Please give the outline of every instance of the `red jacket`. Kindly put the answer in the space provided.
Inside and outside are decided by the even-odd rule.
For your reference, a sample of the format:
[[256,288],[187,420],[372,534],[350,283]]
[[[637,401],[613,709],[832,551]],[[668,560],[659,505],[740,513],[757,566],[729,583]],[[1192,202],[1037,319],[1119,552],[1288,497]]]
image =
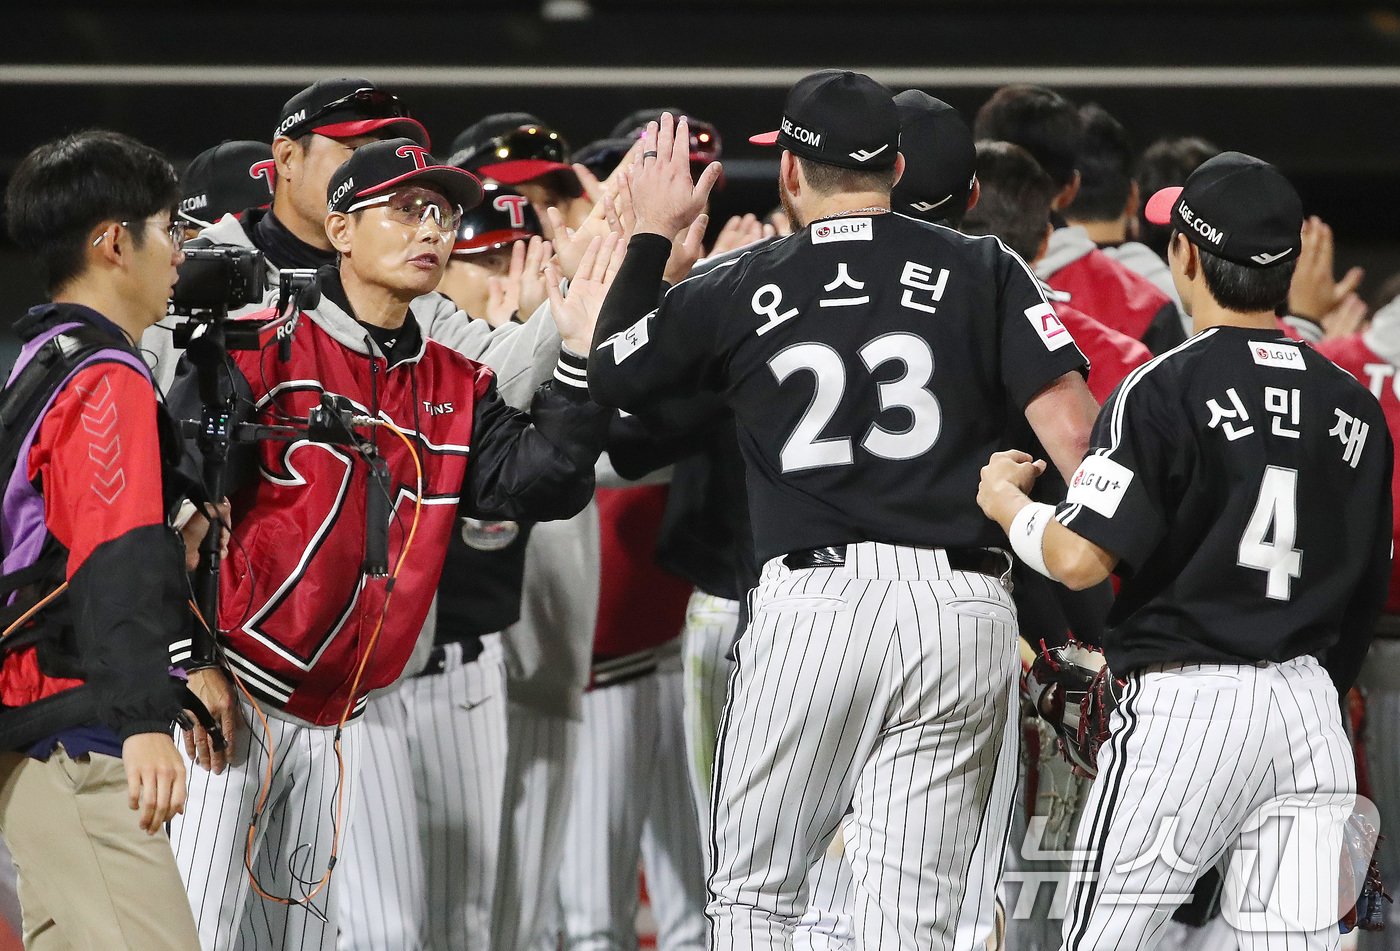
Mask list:
[[661,485],[596,490],[599,513],[601,581],[598,617],[595,631],[594,658],[615,658],[657,647],[679,636],[684,625],[686,606],[693,586],[657,565],[656,547],[669,489]]
[[[280,360],[273,332],[264,332],[262,351],[233,351],[233,360],[252,392],[258,422],[273,424],[306,415],[325,392],[349,398],[359,413],[389,421],[412,438],[421,457],[423,494],[419,526],[388,605],[389,579],[364,575],[368,463],[351,448],[307,441],[259,443],[257,477],[232,495],[233,538],[221,580],[220,626],[226,661],[254,695],[297,717],[319,725],[335,724],[351,700],[357,713],[369,690],[389,684],[401,673],[418,636],[440,577],[449,534],[460,514],[539,521],[573,516],[593,492],[593,467],[605,434],[608,413],[588,402],[582,361],[575,358],[538,392],[528,416],[503,403],[490,370],[419,334],[412,314],[402,328],[392,364],[352,315],[333,272],[323,271],[323,302],[300,317],[287,362]],[[415,512],[416,477],[412,458],[401,438],[379,427],[372,436],[391,473],[390,568],[397,564]],[[185,373],[172,388],[171,402],[185,408],[194,400],[194,382]],[[352,679],[382,615],[384,624],[362,679],[351,697]]]
[[[1316,349],[1369,388],[1379,401],[1400,456],[1400,368],[1376,355],[1365,342],[1362,333],[1321,342],[1316,345]],[[1400,558],[1392,560],[1391,579],[1385,611],[1391,614],[1400,614]],[[1397,458],[1392,475],[1392,497],[1400,500],[1400,458]],[[1393,538],[1400,538],[1400,504],[1392,507]]]
[[1052,301],[1056,313],[1090,363],[1088,385],[1096,400],[1102,404],[1130,371],[1153,358],[1148,348],[1135,339],[1117,331],[1065,303]]
[[1161,353],[1183,341],[1184,335],[1175,303],[1149,280],[1130,270],[1096,248],[1080,228],[1062,228],[1055,231],[1045,255],[1035,264],[1036,273],[1055,290],[1068,295],[1068,303],[1074,308],[1095,318],[1109,327],[1144,343],[1153,353]]

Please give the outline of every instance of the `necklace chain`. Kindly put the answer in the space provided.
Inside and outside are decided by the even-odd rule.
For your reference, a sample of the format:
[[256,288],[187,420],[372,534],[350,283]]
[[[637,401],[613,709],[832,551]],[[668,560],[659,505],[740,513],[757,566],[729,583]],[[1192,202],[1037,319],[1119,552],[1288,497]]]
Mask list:
[[819,221],[828,220],[832,218],[881,213],[887,213],[891,210],[887,207],[877,206],[871,206],[830,214],[814,220]]

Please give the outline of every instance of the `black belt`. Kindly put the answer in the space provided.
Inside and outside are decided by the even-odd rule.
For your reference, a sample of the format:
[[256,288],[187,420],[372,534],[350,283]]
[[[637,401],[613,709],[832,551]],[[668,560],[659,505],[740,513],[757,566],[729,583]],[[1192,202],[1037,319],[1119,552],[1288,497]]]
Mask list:
[[[440,674],[446,671],[447,657],[446,645],[438,644],[432,648],[424,668],[412,676],[419,677]],[[479,658],[483,651],[483,645],[480,637],[464,639],[460,642],[462,649],[462,665],[470,663]]]
[[[958,571],[970,571],[999,578],[1006,574],[1010,567],[1010,559],[1005,553],[997,549],[979,548],[947,548],[942,550],[946,553],[950,569]],[[846,563],[847,545],[812,548],[792,552],[783,557],[782,563],[791,570],[838,567]]]

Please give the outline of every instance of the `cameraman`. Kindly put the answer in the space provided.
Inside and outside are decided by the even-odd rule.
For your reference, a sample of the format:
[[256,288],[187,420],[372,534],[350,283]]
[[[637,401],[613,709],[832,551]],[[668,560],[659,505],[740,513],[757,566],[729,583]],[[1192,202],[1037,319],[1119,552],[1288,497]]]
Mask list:
[[[52,303],[31,309],[15,326],[25,345],[3,394],[3,552],[6,650],[0,676],[0,829],[16,859],[26,947],[190,950],[198,945],[196,933],[163,824],[184,809],[186,771],[168,732],[180,712],[165,647],[187,621],[183,545],[166,523],[173,499],[163,469],[159,411],[151,379],[133,343],[161,317],[180,261],[177,176],[157,152],[121,134],[90,130],[37,148],[20,163],[6,192],[10,236],[41,266]],[[46,604],[26,623],[22,611]]]
[[[460,169],[440,166],[413,141],[401,137],[359,148],[330,178],[325,228],[341,263],[321,271],[322,301],[301,315],[284,361],[274,331],[262,332],[263,350],[230,353],[232,383],[260,423],[283,423],[303,417],[328,393],[353,402],[356,412],[393,426],[372,430],[376,456],[388,469],[387,484],[372,482],[364,448],[302,440],[259,445],[257,475],[232,491],[234,555],[222,577],[219,646],[197,642],[191,668],[223,664],[238,677],[243,721],[229,765],[220,772],[191,770],[188,813],[172,825],[172,836],[205,948],[333,948],[336,937],[336,892],[329,878],[352,808],[341,801],[354,788],[361,736],[358,718],[368,692],[392,682],[403,670],[427,614],[457,515],[534,521],[570,517],[587,503],[610,412],[589,403],[584,359],[616,240],[596,239],[577,272],[567,302],[558,297],[556,272],[552,310],[565,344],[553,378],[535,392],[529,416],[505,404],[491,371],[425,336],[418,317],[419,299],[440,281],[462,211],[481,199],[478,180]],[[369,502],[387,500],[390,580],[365,571]],[[171,401],[192,411],[196,387],[182,375]]]

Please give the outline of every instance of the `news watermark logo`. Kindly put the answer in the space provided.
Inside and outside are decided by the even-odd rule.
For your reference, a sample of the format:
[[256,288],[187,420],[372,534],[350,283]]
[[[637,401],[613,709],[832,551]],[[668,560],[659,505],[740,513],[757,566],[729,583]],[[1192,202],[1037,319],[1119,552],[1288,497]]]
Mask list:
[[1236,821],[1208,810],[1196,818],[1174,813],[1130,830],[1137,842],[1109,844],[1116,856],[1064,844],[1066,829],[1062,817],[1031,816],[1024,840],[1004,875],[1009,918],[1022,921],[1035,917],[1065,918],[1071,902],[1087,891],[1097,906],[1160,906],[1168,912],[1191,900],[1195,882],[1218,865],[1223,875],[1219,914],[1228,925],[1241,932],[1312,932],[1334,927],[1356,904],[1379,832],[1379,812],[1370,800],[1343,792],[1277,796]]

